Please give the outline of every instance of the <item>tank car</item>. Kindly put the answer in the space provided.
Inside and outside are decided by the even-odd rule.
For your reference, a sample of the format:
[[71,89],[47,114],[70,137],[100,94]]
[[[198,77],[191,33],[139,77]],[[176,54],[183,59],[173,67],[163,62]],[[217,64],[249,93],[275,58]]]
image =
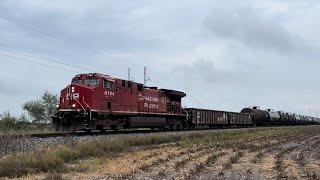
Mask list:
[[295,115],[287,113],[286,114],[288,115],[289,119],[289,125],[295,125],[296,123],[296,119]]
[[279,111],[278,110],[278,114],[280,115],[280,124],[283,125],[289,125],[289,121],[290,123],[289,119],[289,115],[286,113]]
[[302,124],[301,119],[302,118],[298,115],[297,114],[293,114],[295,117],[295,121],[296,119],[295,124],[297,125],[301,125]]
[[252,114],[252,120],[254,125],[259,126],[264,126],[269,124],[269,114],[268,112],[264,110],[260,110],[259,107],[255,106],[251,108],[245,108],[241,110],[241,113],[245,113]]
[[268,117],[269,124],[274,125],[280,124],[280,121],[281,117],[279,113],[277,112],[271,111],[271,109],[267,109]]

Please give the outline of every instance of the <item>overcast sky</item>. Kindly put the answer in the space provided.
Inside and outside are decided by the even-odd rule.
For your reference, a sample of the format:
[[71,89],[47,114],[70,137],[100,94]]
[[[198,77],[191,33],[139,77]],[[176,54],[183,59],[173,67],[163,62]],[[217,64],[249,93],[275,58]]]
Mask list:
[[[1,78],[0,93],[0,112],[8,110],[15,114],[22,113],[21,104],[29,100],[40,98],[45,90],[58,94],[70,81],[73,76],[79,72],[94,71],[111,75],[120,78],[127,78],[127,68],[131,68],[133,79],[143,83],[143,66],[148,66],[148,75],[151,79],[147,85],[179,90],[187,93],[184,103],[185,106],[227,110],[239,112],[243,107],[253,105],[309,115],[309,108],[314,116],[320,111],[320,85],[319,81],[320,51],[320,1],[316,0],[228,0],[224,1],[214,0],[182,0],[178,1],[166,0],[159,1],[141,0],[67,0],[0,0],[0,74]],[[21,51],[73,65],[85,67],[91,70],[80,69],[70,66],[44,61],[49,59],[31,58],[32,54],[22,55]],[[61,69],[34,64],[25,60],[61,68]]]

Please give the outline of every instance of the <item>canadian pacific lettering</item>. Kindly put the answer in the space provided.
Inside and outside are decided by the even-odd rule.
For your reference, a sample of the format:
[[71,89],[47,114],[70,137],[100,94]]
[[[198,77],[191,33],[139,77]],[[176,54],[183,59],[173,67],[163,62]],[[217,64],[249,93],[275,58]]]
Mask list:
[[143,100],[151,102],[159,102],[159,98],[158,97],[144,96],[140,94],[139,97],[139,101],[143,101]]
[[152,104],[144,103],[144,107],[146,108],[153,109],[158,109],[161,107],[157,104]]
[[71,99],[69,98],[74,99],[79,99],[80,96],[79,93],[77,93],[69,94],[71,93],[67,94],[66,99],[69,100]]

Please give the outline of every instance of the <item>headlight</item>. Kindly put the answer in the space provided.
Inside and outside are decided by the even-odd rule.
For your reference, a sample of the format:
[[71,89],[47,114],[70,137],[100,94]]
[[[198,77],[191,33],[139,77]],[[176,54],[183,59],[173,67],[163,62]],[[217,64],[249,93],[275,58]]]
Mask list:
[[59,108],[61,106],[58,104],[57,103],[56,108]]
[[72,107],[75,108],[76,106],[76,104],[72,104]]
[[73,93],[75,92],[75,88],[73,86],[71,89],[72,94]]

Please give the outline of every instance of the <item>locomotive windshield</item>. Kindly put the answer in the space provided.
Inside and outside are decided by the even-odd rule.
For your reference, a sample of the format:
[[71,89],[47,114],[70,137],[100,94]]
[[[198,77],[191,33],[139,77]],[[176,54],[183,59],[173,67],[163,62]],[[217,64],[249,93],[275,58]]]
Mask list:
[[88,79],[84,80],[84,85],[99,85],[100,83],[100,79]]
[[73,80],[72,83],[74,85],[82,85],[83,84],[83,80]]

